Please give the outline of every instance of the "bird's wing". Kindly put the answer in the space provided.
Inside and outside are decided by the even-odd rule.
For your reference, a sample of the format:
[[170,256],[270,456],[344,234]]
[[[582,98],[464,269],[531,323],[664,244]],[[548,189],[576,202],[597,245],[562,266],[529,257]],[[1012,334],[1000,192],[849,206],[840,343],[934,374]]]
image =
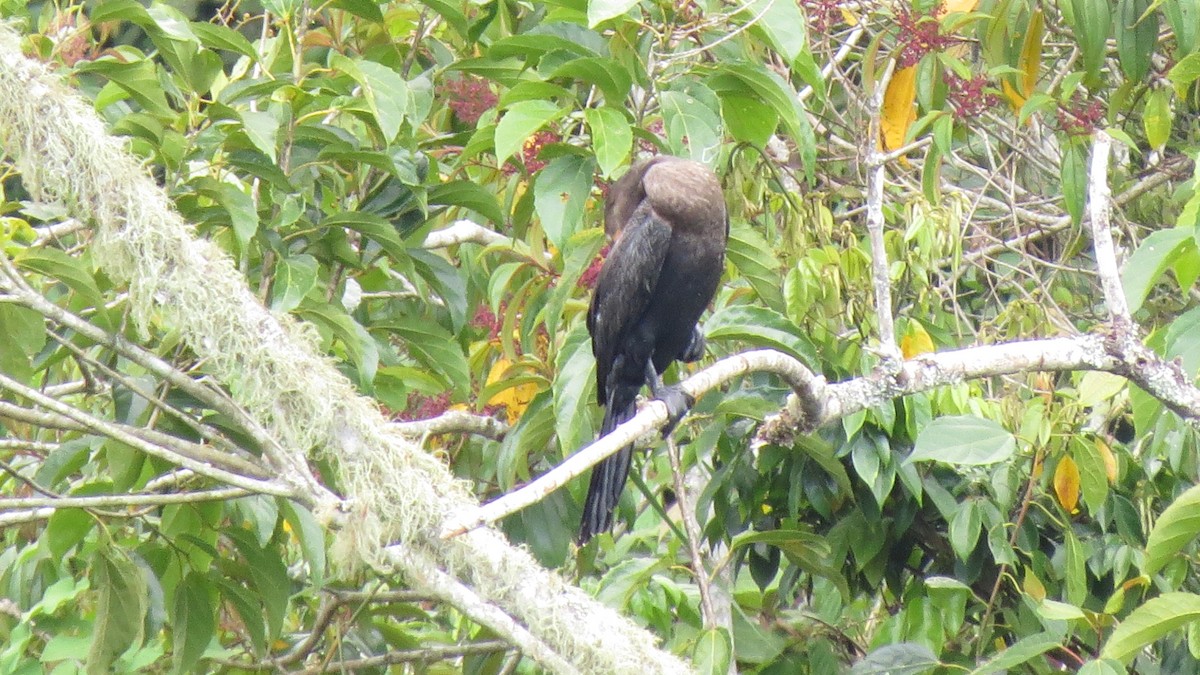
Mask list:
[[623,336],[638,321],[648,305],[668,250],[672,232],[671,226],[654,212],[646,203],[634,212],[616,245],[607,258],[599,276],[587,317],[587,327],[593,339],[593,350],[597,363],[598,400],[602,405],[606,403],[606,380]]

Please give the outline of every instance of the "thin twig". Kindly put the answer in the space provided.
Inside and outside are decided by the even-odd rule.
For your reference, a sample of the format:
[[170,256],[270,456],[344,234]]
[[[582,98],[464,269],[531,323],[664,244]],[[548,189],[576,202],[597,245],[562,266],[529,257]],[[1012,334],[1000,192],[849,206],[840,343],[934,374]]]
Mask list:
[[676,493],[676,497],[687,538],[691,559],[691,566],[699,591],[703,625],[706,630],[715,627],[717,618],[713,603],[706,560],[700,545],[702,535],[695,511],[695,504],[691,501],[685,482],[679,448],[672,437],[667,437],[667,452],[671,467]]
[[1120,274],[1111,232],[1111,196],[1108,184],[1108,164],[1112,141],[1111,136],[1100,130],[1095,132],[1088,184],[1088,214],[1092,231],[1097,271],[1111,319],[1116,326],[1124,328],[1133,327],[1130,312],[1121,283]]

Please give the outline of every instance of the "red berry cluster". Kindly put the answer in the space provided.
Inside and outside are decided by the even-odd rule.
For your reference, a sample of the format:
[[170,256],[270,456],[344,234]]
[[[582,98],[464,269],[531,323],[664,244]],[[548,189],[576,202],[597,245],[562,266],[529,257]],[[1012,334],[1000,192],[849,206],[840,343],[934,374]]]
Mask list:
[[990,108],[998,104],[998,99],[995,95],[983,92],[988,79],[983,75],[978,75],[968,79],[960,77],[951,71],[945,71],[944,80],[948,87],[947,97],[957,119],[969,119],[977,117]]
[[937,17],[940,12],[940,5],[929,10],[929,13],[916,12],[909,7],[902,5],[896,19],[900,49],[898,64],[902,68],[916,65],[925,55],[934,52],[939,52],[955,42],[956,38],[941,33]]
[[1068,104],[1061,104],[1057,112],[1057,126],[1061,131],[1074,136],[1089,135],[1102,125],[1105,114],[1104,104],[1098,99],[1087,100],[1083,95],[1076,93]]
[[599,252],[594,260],[584,272],[577,283],[579,287],[590,289],[594,288],[605,260],[611,249],[611,244],[606,244]]
[[495,106],[498,100],[497,96],[491,90],[486,79],[468,76],[460,79],[449,80],[440,86],[440,92],[447,100],[449,106],[457,118],[462,122],[469,125],[475,125],[484,112]]
[[397,416],[402,421],[414,421],[427,419],[439,416],[449,409],[451,400],[449,391],[433,397],[423,395],[419,392],[414,391],[409,394],[404,411],[399,412]]
[[804,9],[809,21],[809,26],[819,32],[826,32],[841,19],[841,0],[800,0],[800,4]]
[[[469,324],[473,328],[487,331],[487,339],[491,340],[498,339],[503,321],[485,304],[481,304],[477,309]],[[500,311],[504,310],[503,303]]]
[[550,130],[540,130],[525,141],[522,151],[522,160],[529,175],[535,173],[544,167],[548,163],[538,158],[545,145],[562,141],[560,134]]

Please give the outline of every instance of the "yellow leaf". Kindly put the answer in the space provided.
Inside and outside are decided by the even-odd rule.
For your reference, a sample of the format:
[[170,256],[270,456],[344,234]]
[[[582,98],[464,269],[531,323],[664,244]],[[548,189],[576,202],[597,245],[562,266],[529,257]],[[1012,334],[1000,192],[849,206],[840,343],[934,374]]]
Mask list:
[[1067,454],[1059,462],[1053,477],[1053,486],[1060,505],[1069,513],[1076,513],[1080,491],[1080,476],[1077,463]]
[[1095,446],[1099,453],[1103,461],[1107,477],[1110,484],[1115,484],[1118,477],[1118,467],[1115,457],[1107,443],[1102,438],[1095,438]]
[[1035,574],[1030,568],[1026,567],[1023,584],[1024,592],[1037,602],[1042,602],[1046,597],[1046,589]]
[[[504,406],[509,425],[516,424],[539,389],[535,382],[526,382],[503,389],[492,395],[487,401],[488,405]],[[511,365],[511,361],[502,355],[493,365],[487,378],[485,386],[499,382],[506,374]]]
[[915,103],[916,83],[916,66],[896,70],[888,84],[884,99],[881,123],[881,142],[884,150],[894,150],[902,146],[909,127],[915,121],[917,112]]
[[948,0],[941,5],[938,16],[944,16],[954,12],[959,12],[966,13],[971,11],[978,5],[978,0]]
[[1014,87],[1006,80],[1001,80],[1001,87],[1003,93],[1014,113],[1019,113],[1022,107],[1025,103],[1027,99]]
[[857,16],[844,7],[840,9],[843,19],[848,25],[852,27],[857,26],[859,21]]
[[908,325],[910,326],[908,334],[904,335],[901,340],[901,350],[904,359],[911,359],[919,355],[934,352],[934,346],[930,336],[920,323],[913,321]]
[[1021,92],[1024,99],[1028,99],[1034,92],[1038,78],[1041,62],[1044,31],[1044,20],[1042,10],[1037,8],[1031,18],[1024,39],[1022,50],[1019,57],[1018,68],[1022,71],[1021,86]]

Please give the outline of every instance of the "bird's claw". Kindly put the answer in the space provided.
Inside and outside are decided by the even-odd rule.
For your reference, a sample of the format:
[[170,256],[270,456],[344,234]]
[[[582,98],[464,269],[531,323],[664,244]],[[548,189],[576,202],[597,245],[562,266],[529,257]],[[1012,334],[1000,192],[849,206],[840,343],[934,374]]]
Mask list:
[[661,401],[666,405],[668,414],[668,421],[662,432],[663,438],[667,438],[680,421],[685,413],[694,405],[695,400],[680,387],[676,385],[660,387],[654,394],[654,399]]

